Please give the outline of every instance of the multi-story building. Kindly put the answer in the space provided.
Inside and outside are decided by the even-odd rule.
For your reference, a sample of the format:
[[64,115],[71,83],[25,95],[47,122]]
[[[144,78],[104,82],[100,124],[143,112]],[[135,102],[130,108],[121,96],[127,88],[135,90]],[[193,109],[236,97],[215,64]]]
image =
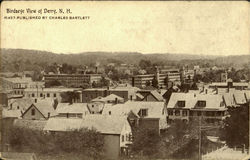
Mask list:
[[159,88],[166,88],[168,83],[176,84],[180,84],[181,80],[181,78],[180,73],[178,69],[171,69],[163,70],[159,71],[157,68],[156,73],[156,74],[137,75],[131,77],[131,81],[132,85],[133,86],[137,87],[142,88],[146,87],[146,85],[148,82],[152,83],[152,81],[155,77],[157,79]]
[[172,93],[172,94],[169,101],[167,105],[168,114],[167,119],[169,124],[172,120],[176,119],[180,119],[184,121],[188,121],[193,118],[200,117],[202,117],[207,123],[216,124],[220,124],[221,121],[226,117],[226,113],[227,109],[223,99],[223,96],[218,94],[212,95],[205,94],[187,93]]
[[233,82],[232,79],[227,79],[226,82],[216,82],[209,84],[209,88],[213,89],[217,89],[220,92],[229,92],[231,90],[247,90],[245,89],[250,88],[250,83],[248,82]]
[[136,93],[138,90],[138,88],[134,87],[120,87],[112,88],[108,87],[106,88],[96,88],[86,89],[82,91],[82,97],[83,103],[87,103],[94,99],[98,97],[105,97],[112,94],[116,95],[124,99],[124,101],[133,100],[137,99],[136,98]]
[[79,88],[40,88],[42,89],[34,88],[28,88],[24,90],[23,94],[25,98],[40,99],[56,99],[60,102],[61,102],[63,97],[62,96],[61,94],[63,93],[70,92],[77,92],[79,94],[79,98],[74,100],[76,101],[74,102],[82,102],[81,97],[82,99],[81,93],[81,89]]
[[2,78],[1,81],[3,91],[4,91],[10,94],[11,95],[24,95],[24,90],[28,88],[37,88],[39,89],[44,88],[44,82],[39,82],[31,81],[33,80],[29,77],[17,77],[13,78]]
[[44,74],[45,86],[48,86],[49,84],[49,83],[57,81],[58,82],[62,85],[66,87],[82,87],[86,84],[90,84],[90,85],[94,82],[100,82],[101,78],[101,74],[46,74],[45,76]]

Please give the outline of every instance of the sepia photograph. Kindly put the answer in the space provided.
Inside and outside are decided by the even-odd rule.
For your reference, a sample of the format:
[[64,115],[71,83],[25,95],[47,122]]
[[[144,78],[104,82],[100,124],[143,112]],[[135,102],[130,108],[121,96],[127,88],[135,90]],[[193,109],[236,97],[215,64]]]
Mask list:
[[250,160],[250,120],[249,115],[250,97],[250,6],[248,1],[2,1],[1,5],[0,42],[0,160]]

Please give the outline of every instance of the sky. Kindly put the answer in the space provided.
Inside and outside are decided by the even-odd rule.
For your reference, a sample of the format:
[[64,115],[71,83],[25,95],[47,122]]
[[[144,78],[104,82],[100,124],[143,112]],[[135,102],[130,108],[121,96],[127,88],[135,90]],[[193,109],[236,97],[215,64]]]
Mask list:
[[[55,1],[49,2],[43,1],[39,2],[10,2],[2,2],[1,9],[1,48],[13,48],[32,49],[48,51],[59,53],[74,53],[99,51],[114,52],[128,52],[155,53],[171,53],[211,55],[227,55],[250,54],[249,35],[249,6],[248,2],[224,1],[219,2],[215,1],[209,1],[187,2],[181,1],[135,2],[130,1],[126,2],[96,2],[91,1],[87,2],[61,2]],[[90,19],[80,20],[25,20],[3,19],[4,16],[20,16],[18,13],[7,13],[7,9],[15,9],[26,9],[28,8],[36,10],[43,9],[70,9],[72,14],[59,14],[54,15],[51,13],[33,14],[33,16],[88,16]],[[30,16],[31,14],[25,13],[21,16]]]

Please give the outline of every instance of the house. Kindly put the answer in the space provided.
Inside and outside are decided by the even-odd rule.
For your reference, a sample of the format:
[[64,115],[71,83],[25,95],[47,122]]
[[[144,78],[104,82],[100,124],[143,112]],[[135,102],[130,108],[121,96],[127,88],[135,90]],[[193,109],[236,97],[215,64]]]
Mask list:
[[57,115],[57,113],[53,105],[54,105],[54,103],[53,101],[45,100],[38,100],[40,101],[36,101],[29,106],[26,111],[22,114],[22,118],[24,119],[35,120],[46,120]]
[[90,101],[98,97],[107,97],[109,95],[113,94],[120,97],[124,99],[124,101],[133,100],[137,99],[136,98],[136,93],[139,89],[136,87],[130,87],[126,86],[128,87],[114,87],[100,88],[96,88],[84,89],[82,92],[82,102],[85,103],[92,102]]
[[21,110],[12,110],[5,108],[3,108],[2,111],[2,117],[5,118],[21,118],[22,114]]
[[232,79],[227,79],[227,81],[225,82],[216,82],[209,84],[209,88],[218,89],[220,93],[221,92],[223,91],[225,92],[229,92],[231,90],[246,90],[248,88],[249,84],[250,83],[244,82],[233,82]]
[[82,117],[91,113],[89,111],[86,103],[75,103],[71,104],[67,103],[59,103],[57,106],[56,111],[58,115],[57,116],[57,117],[72,118],[84,118]]
[[112,103],[116,104],[119,103],[123,103],[124,102],[124,98],[118,96],[114,94],[111,94],[105,97],[102,97],[100,96],[96,98],[91,100],[91,102],[99,102],[108,103]]
[[56,99],[60,102],[64,101],[62,94],[65,93],[71,92],[72,93],[76,93],[78,96],[79,97],[74,100],[76,102],[82,102],[81,97],[82,99],[81,93],[81,89],[79,88],[70,88],[59,87],[55,88],[39,88],[41,89],[34,88],[30,88],[24,89],[24,96],[25,98],[38,99],[47,99],[51,100]]
[[225,103],[227,107],[234,107],[241,106],[243,104],[247,103],[250,99],[250,91],[246,90],[236,90],[232,91],[220,94],[223,96],[224,103]]
[[[44,75],[45,85],[46,87],[49,86],[50,83],[56,81],[62,84],[63,86],[68,87],[77,87],[81,88],[86,84],[92,84],[94,82],[99,83],[102,77],[101,74],[46,74]],[[66,79],[68,80],[65,80]]]
[[58,118],[53,118],[49,119],[44,129],[44,131],[55,132],[63,132],[71,130],[79,129],[83,128],[94,129],[102,134],[104,138],[104,149],[105,157],[109,159],[118,159],[118,157],[122,154],[124,150],[126,151],[131,142],[129,138],[132,132],[129,124],[126,117],[122,116],[114,116],[94,115],[87,115],[89,116],[85,116],[81,119]]
[[8,109],[13,110],[19,110],[24,112],[33,102],[34,104],[34,99],[28,98],[22,98],[18,99],[13,99],[9,100],[9,104]]
[[164,100],[161,94],[159,93],[155,90],[151,91],[141,100],[144,101],[163,101]]
[[[156,102],[138,101],[127,101],[127,102],[123,104],[119,104],[111,106],[104,107],[102,115],[107,115],[114,116],[112,115],[119,116],[126,116],[130,118],[134,119],[134,121],[141,121],[141,126],[145,121],[149,121],[146,123],[149,124],[151,120],[153,126],[150,127],[158,130],[157,131],[157,132],[168,127],[166,119],[167,113],[166,107],[164,102]],[[154,122],[157,121],[157,123]]]
[[215,124],[219,124],[226,116],[226,111],[227,109],[225,103],[224,103],[222,95],[214,94],[216,95],[210,95],[206,94],[206,95],[191,93],[172,93],[172,94],[169,101],[167,105],[168,117],[167,115],[168,123],[170,123],[175,119],[180,119],[184,121],[188,121],[193,118],[198,117],[203,117],[208,123]]

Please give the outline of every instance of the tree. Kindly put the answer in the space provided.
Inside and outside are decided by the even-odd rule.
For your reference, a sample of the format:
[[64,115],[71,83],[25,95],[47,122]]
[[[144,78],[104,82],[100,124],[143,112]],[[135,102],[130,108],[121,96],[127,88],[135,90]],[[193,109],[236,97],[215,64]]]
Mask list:
[[65,92],[61,93],[62,101],[62,102],[66,103],[70,103],[71,104],[78,99],[79,99],[79,95],[80,97],[79,93],[75,92],[67,91],[69,92]]
[[167,75],[164,80],[164,83],[166,87],[167,90],[168,88],[169,83],[168,85],[169,82],[169,78],[168,75]]
[[[104,142],[104,137],[100,133],[93,129],[81,128],[77,130],[69,130],[65,132],[57,132],[53,134],[49,133],[46,133],[41,130],[35,130],[21,127],[11,126],[10,129],[10,134],[8,138],[10,145],[13,151],[24,152],[33,152],[46,155],[50,154],[55,155],[59,155],[67,153],[73,153],[84,157],[88,156],[95,159],[102,159],[103,150]],[[85,158],[80,158],[83,159]]]
[[62,85],[61,82],[57,81],[58,80],[54,80],[52,81],[48,81],[50,82],[46,83],[46,87],[60,86]]
[[223,127],[221,128],[221,132],[220,136],[221,140],[224,140],[229,147],[240,146],[242,147],[244,144],[247,148],[248,147],[249,127],[249,119],[248,121],[249,115],[249,102],[239,107],[228,107],[228,112],[230,116],[225,119]]
[[160,137],[159,133],[155,132],[155,130],[146,129],[136,128],[134,132],[133,133],[134,141],[133,141],[131,149],[134,154],[141,154],[144,156],[152,157],[157,155],[158,149],[158,147],[157,146],[160,141]]
[[155,76],[152,81],[152,86],[156,88],[160,87],[158,85],[158,81]]
[[141,69],[147,69],[145,68],[151,67],[151,61],[149,60],[142,60],[144,59],[140,60],[139,65]]

